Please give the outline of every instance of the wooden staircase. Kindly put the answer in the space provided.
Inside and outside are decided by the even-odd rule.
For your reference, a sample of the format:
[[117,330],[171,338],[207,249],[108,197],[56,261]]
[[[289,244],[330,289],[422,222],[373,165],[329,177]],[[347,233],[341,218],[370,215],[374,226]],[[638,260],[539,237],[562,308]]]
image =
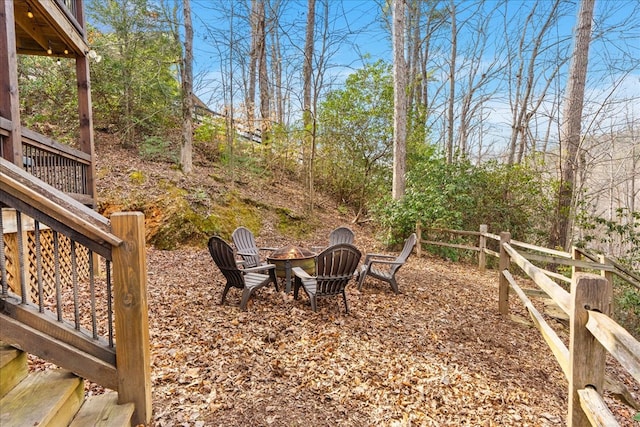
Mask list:
[[131,419],[134,411],[134,403],[121,405],[117,404],[118,397],[116,392],[110,391],[102,395],[94,396],[84,399],[84,380],[65,370],[59,369],[28,373],[26,353],[13,347],[0,343],[0,427],[45,426],[56,427],[60,426],[79,427],[90,426],[113,427],[129,427],[132,423]]

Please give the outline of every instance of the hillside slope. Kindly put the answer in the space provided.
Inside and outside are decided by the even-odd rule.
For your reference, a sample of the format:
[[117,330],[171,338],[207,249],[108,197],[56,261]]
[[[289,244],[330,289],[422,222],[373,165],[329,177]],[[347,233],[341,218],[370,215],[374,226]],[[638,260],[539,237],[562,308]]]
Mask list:
[[[229,178],[229,169],[197,152],[194,158],[194,172],[186,178],[171,162],[143,160],[136,151],[122,148],[111,135],[98,134],[96,138],[99,211],[106,215],[119,210],[139,210],[145,212],[148,241],[156,246],[173,248],[185,243],[189,246],[201,246],[209,235],[219,234],[228,240],[233,229],[240,225],[247,226],[255,232],[259,241],[269,242],[268,246],[278,246],[294,239],[299,245],[323,244],[333,228],[342,225],[350,226],[359,238],[359,243],[371,248],[378,244],[376,239],[370,239],[373,230],[366,224],[352,224],[354,214],[322,194],[316,196],[316,207],[311,218],[305,214],[307,193],[300,183],[290,178],[287,173],[258,172],[245,165],[236,165],[234,179]],[[190,212],[185,219],[185,209]],[[173,239],[179,244],[171,245]]]

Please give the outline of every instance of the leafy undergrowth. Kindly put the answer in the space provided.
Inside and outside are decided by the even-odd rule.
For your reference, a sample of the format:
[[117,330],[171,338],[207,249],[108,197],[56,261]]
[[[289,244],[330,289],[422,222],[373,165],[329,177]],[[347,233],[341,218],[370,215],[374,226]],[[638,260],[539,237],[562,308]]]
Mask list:
[[[224,281],[203,245],[169,251],[148,247],[148,282],[152,356],[153,409],[155,426],[460,426],[564,426],[567,409],[567,381],[537,329],[497,314],[497,272],[478,272],[473,266],[452,263],[433,257],[412,257],[398,275],[402,294],[394,295],[387,285],[369,278],[360,292],[353,285],[348,288],[350,314],[345,314],[341,298],[320,300],[318,313],[312,312],[305,294],[297,300],[272,288],[261,289],[251,298],[247,312],[239,311],[240,292],[231,289],[225,306],[218,305]],[[363,253],[382,250],[369,224],[350,224],[350,217],[330,199],[320,197],[313,218],[304,220],[305,191],[282,175],[249,176],[240,174],[230,181],[219,166],[204,159],[195,160],[196,172],[187,178],[165,163],[146,162],[108,141],[101,141],[98,152],[100,178],[98,185],[105,214],[122,207],[148,209],[147,228],[157,231],[166,225],[171,198],[180,197],[205,216],[218,213],[230,194],[256,209],[257,215],[227,214],[220,234],[227,238],[232,229],[253,219],[259,246],[322,245],[331,229],[346,224],[356,231],[356,244]],[[623,426],[632,426],[634,411],[608,396],[607,400]],[[512,300],[512,313],[527,317],[520,304]],[[568,334],[560,322],[549,320],[564,335]]]

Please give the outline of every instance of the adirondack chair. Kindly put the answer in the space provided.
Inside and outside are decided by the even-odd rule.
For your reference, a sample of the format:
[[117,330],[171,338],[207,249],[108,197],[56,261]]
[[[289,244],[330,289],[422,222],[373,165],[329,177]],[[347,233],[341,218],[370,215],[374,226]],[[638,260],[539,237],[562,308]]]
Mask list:
[[258,248],[253,233],[248,228],[241,226],[234,230],[231,237],[237,251],[237,253],[242,259],[244,266],[249,268],[258,266],[266,263],[262,261],[260,254],[260,250],[268,251],[272,251],[276,248]]
[[414,232],[405,241],[403,249],[397,257],[390,255],[370,253],[365,256],[364,264],[360,268],[358,282],[358,289],[361,289],[363,282],[367,276],[371,276],[385,282],[389,283],[396,294],[399,293],[398,285],[395,276],[399,269],[404,265],[412,251],[417,241],[417,237]]
[[340,226],[331,231],[329,235],[329,245],[325,247],[326,246],[313,246],[312,249],[317,252],[321,251],[326,248],[337,244],[344,243],[353,244],[355,237],[354,232],[349,228],[344,226]]
[[295,277],[294,288],[294,299],[298,298],[299,287],[302,287],[309,297],[313,312],[317,311],[317,298],[337,295],[342,294],[346,312],[347,314],[349,310],[345,289],[348,283],[354,276],[361,257],[361,253],[355,246],[345,243],[341,243],[329,247],[315,257],[315,276],[309,274],[299,267],[294,267],[292,271]]
[[[277,291],[278,289],[275,272],[275,265],[271,264],[266,264],[251,268],[239,268],[236,259],[236,255],[232,247],[226,241],[219,237],[213,235],[208,242],[208,249],[215,263],[226,279],[226,284],[219,304],[223,305],[228,292],[233,287],[243,290],[240,307],[243,311],[246,310],[247,303],[252,293],[258,289],[267,285],[273,281]],[[265,271],[269,274],[261,273]]]

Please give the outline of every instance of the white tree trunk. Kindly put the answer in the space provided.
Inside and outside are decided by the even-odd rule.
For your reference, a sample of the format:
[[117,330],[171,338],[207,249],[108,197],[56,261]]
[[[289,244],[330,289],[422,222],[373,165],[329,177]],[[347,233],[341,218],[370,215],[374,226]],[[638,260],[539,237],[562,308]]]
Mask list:
[[394,83],[394,137],[393,141],[394,151],[392,196],[394,200],[399,200],[405,194],[406,145],[407,101],[406,89],[407,85],[407,74],[404,48],[405,42],[405,20],[406,0],[393,0],[393,57],[394,61],[393,65]]
[[190,0],[183,0],[185,35],[184,47],[185,51],[182,81],[183,121],[182,133],[181,162],[182,171],[187,174],[192,172],[192,153],[193,125],[192,126],[193,108],[193,30],[191,14]]

